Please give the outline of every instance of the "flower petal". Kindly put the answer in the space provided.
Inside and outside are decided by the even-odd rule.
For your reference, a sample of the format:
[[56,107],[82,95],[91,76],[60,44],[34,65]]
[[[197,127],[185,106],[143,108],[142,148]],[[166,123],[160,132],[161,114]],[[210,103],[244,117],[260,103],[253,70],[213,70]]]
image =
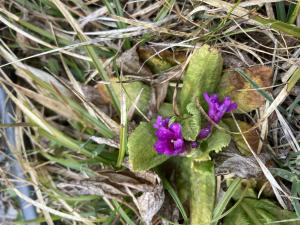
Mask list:
[[226,96],[223,101],[224,102],[220,102],[217,95],[215,94],[214,94],[210,96],[209,95],[206,91],[203,95],[203,96],[209,107],[208,111],[208,115],[215,123],[219,123],[225,113],[231,112],[237,108],[237,104],[232,101],[230,97]]
[[157,129],[161,127],[162,125],[163,117],[162,116],[158,116],[155,123],[154,122],[153,127]]
[[206,91],[205,93],[204,91],[203,96],[205,100],[208,104],[211,102],[210,99],[210,97],[208,93]]
[[157,153],[161,154],[165,154],[166,151],[169,151],[169,146],[168,142],[159,140],[158,139],[154,145],[154,147]]
[[182,139],[176,139],[178,140],[174,141],[174,154],[176,154],[180,153],[184,151],[184,140]]
[[178,123],[172,123],[169,128],[171,128],[169,129],[173,132],[174,136],[175,138],[176,136],[176,140],[178,138],[182,138],[182,134],[181,130],[182,128],[180,124]]
[[233,101],[227,109],[226,112],[228,113],[233,111],[237,109],[238,105],[237,107],[237,104],[234,102]]
[[160,129],[158,128],[163,127],[167,128],[168,127],[169,119],[170,118],[165,118],[165,120],[162,116],[158,116],[155,123],[154,122],[153,127],[156,129]]
[[155,134],[159,140],[169,140],[175,137],[174,133],[168,129],[164,127],[160,127],[160,128],[156,130]]

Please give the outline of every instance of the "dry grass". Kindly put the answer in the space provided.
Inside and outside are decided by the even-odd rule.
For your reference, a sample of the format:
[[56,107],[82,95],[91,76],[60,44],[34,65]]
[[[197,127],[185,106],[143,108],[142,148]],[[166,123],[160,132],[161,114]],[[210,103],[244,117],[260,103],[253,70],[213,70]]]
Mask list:
[[[1,186],[2,194],[15,193],[11,199],[17,196],[36,207],[39,217],[36,221],[43,221],[50,225],[60,221],[64,224],[139,224],[141,215],[138,205],[133,197],[155,184],[153,180],[141,179],[140,174],[133,173],[126,163],[127,136],[140,120],[149,120],[157,114],[157,106],[167,98],[170,103],[173,99],[167,96],[167,89],[180,90],[180,79],[187,64],[186,60],[197,44],[207,43],[216,46],[222,53],[225,60],[225,68],[248,67],[263,65],[271,67],[273,72],[272,85],[267,91],[263,88],[252,86],[251,88],[259,90],[265,98],[266,103],[258,109],[242,116],[244,120],[252,122],[252,130],[259,128],[260,142],[258,149],[252,149],[244,135],[245,131],[239,130],[275,193],[275,198],[282,207],[298,211],[291,203],[292,190],[290,184],[274,177],[266,164],[262,162],[257,153],[270,154],[276,160],[284,158],[291,152],[299,153],[299,89],[299,37],[296,30],[290,31],[288,26],[265,24],[257,17],[258,13],[264,17],[276,14],[275,2],[283,2],[278,0],[242,1],[239,5],[219,0],[201,1],[84,1],[78,0],[74,1],[46,0],[41,1],[5,0],[0,2],[0,53],[1,57],[0,80],[2,87],[16,107],[12,116],[16,124],[16,144],[11,146],[14,154],[7,159],[12,165],[17,160],[24,170],[28,179],[22,181],[22,185],[29,183],[35,190],[36,198],[32,199],[20,192],[16,187],[14,175],[4,169],[4,161],[0,162]],[[83,179],[90,179],[103,178],[101,186],[96,182],[99,193],[57,188],[61,184]],[[131,100],[125,84],[142,80],[149,88],[151,98],[147,106],[140,106],[143,97],[144,89]],[[162,54],[166,51],[173,54],[173,64],[169,65]],[[131,48],[137,48],[138,60],[132,55],[122,55]],[[119,85],[122,98],[113,87],[114,83]],[[161,224],[161,216],[155,216],[155,224]],[[138,53],[140,48],[147,48],[147,54]],[[297,1],[285,1],[286,6]],[[24,220],[18,219],[17,224],[23,224]],[[299,15],[295,23],[299,25]],[[128,98],[133,102],[128,106]]]

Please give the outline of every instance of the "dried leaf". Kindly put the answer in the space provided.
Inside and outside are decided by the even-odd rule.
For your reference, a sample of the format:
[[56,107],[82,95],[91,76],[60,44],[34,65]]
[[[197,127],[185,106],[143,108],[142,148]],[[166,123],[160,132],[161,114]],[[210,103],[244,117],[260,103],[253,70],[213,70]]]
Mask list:
[[226,157],[225,161],[216,167],[216,174],[220,175],[224,175],[231,174],[238,177],[247,179],[252,177],[256,177],[261,173],[262,173],[261,169],[257,163],[255,158],[252,156],[247,157],[234,153],[224,153],[223,152],[222,157]]
[[163,82],[165,83],[161,83],[157,85],[155,85],[156,101],[156,106],[158,110],[160,106],[164,101],[167,95],[168,88],[169,84],[169,82]]
[[155,216],[160,209],[161,208],[164,201],[165,196],[161,182],[150,192],[144,192],[141,196],[137,198],[136,205],[139,211],[142,218],[146,225],[151,225],[152,218]]
[[[125,171],[121,173],[122,172],[109,171],[105,171],[103,172],[98,173],[100,174],[104,177],[111,182],[137,191],[144,192],[152,192],[157,184],[159,179],[157,175],[155,173],[149,172],[143,172],[144,177],[141,177],[140,174],[133,172],[129,172]],[[150,179],[153,182],[149,182]]]
[[186,58],[185,53],[181,52],[164,51],[157,53],[153,48],[149,48],[145,47],[144,48],[140,47],[138,50],[139,55],[142,61],[147,63],[145,64],[150,68],[153,73],[160,73],[167,70],[176,65],[184,62]]
[[152,74],[148,69],[147,67],[144,67],[140,61],[139,56],[136,50],[136,47],[134,47],[124,52],[118,57],[116,61],[117,65],[121,68],[122,71],[127,73],[128,74],[132,74],[130,75],[136,74],[140,76],[151,76]]
[[[158,175],[152,172],[141,172],[135,173],[127,170],[119,172],[108,170],[106,171],[98,171],[97,176],[90,179],[83,179],[70,181],[67,183],[61,183],[57,184],[57,187],[72,195],[96,195],[118,200],[119,201],[124,203],[125,201],[124,197],[128,197],[128,195],[132,198],[145,224],[151,224],[152,218],[160,209],[164,201],[165,196],[162,183]],[[127,206],[133,207],[127,201]]]
[[[125,93],[129,95],[127,96],[126,97],[126,105],[128,109],[132,106],[135,101],[136,97],[140,95],[139,100],[137,104],[137,107],[145,114],[148,110],[149,105],[151,90],[151,88],[147,85],[143,83],[138,81],[130,82],[126,82],[126,78],[122,85],[116,78],[112,78],[111,81],[111,85],[115,92],[116,92],[117,96],[120,96],[122,88],[122,86],[125,90]],[[111,102],[111,99],[108,94],[105,87],[105,84],[101,83],[98,83],[97,86],[98,91],[101,96],[102,99],[108,102]]]
[[[252,128],[252,126],[246,122],[242,121],[237,121],[242,132],[245,132],[243,134],[253,150],[256,151],[258,148],[260,135],[259,137],[257,130],[252,130],[248,132],[246,132]],[[232,135],[234,141],[239,151],[244,155],[252,155],[251,151],[250,150],[247,146],[241,134],[236,134]],[[239,131],[233,119],[228,118],[223,120],[223,122],[227,124],[232,132],[237,132]]]
[[[221,96],[230,96],[238,105],[238,109],[244,112],[248,112],[253,110],[261,106],[265,103],[265,99],[258,91],[253,89],[252,85],[244,79],[241,75],[236,72],[231,70],[227,70],[223,75],[218,89]],[[258,86],[262,88],[271,86],[272,82],[272,68],[265,66],[255,66],[244,70],[251,80],[255,82]]]
[[[110,103],[110,98],[107,94],[106,89],[105,91],[100,88],[106,88],[103,86],[98,86],[94,87],[87,85],[81,85],[81,89],[85,97],[86,101],[91,102],[97,106],[101,105],[106,105]],[[102,108],[104,106],[100,107]]]
[[164,202],[159,212],[158,213],[160,217],[161,215],[161,225],[171,225],[171,223],[169,223],[169,221],[178,222],[180,218],[180,214],[175,202],[174,201],[171,196],[166,193]]
[[64,189],[68,194],[75,195],[96,195],[114,199],[119,199],[122,197],[127,196],[127,194],[123,188],[117,185],[115,185],[106,180],[97,178],[99,179],[87,179],[76,181],[70,181],[67,183],[61,183],[57,184],[57,188]]

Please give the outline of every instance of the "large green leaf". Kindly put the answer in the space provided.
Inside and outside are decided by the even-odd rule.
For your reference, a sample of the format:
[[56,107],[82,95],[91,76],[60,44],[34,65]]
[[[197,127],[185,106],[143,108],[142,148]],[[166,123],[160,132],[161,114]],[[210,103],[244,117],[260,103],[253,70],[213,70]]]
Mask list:
[[187,112],[190,114],[185,114],[184,118],[182,121],[182,130],[184,139],[191,141],[194,141],[198,135],[198,134],[200,130],[201,120],[201,116],[200,112],[197,108],[196,104],[192,102],[187,105]]
[[[186,72],[183,78],[183,87],[180,93],[180,104],[182,112],[185,113],[187,105],[191,102],[195,102],[195,99],[200,97],[205,91],[210,92],[214,92],[219,82],[221,75],[223,64],[223,60],[219,51],[207,45],[203,45],[203,46],[195,50],[191,58]],[[204,103],[202,98],[200,98],[200,103]]]
[[156,153],[156,151],[152,148],[156,140],[155,130],[150,123],[142,122],[132,133],[129,137],[128,142],[128,147],[129,161],[132,166],[133,170],[138,171],[143,171],[148,170],[160,164],[169,158],[164,155],[160,155]]
[[[193,158],[196,161],[206,161],[211,159],[210,157],[210,153],[214,151],[214,152],[218,153],[218,152],[222,151],[223,148],[229,145],[231,139],[231,135],[222,130],[218,129],[217,128],[207,140],[202,142],[199,149],[196,150],[191,152],[188,156]],[[226,127],[226,125],[222,123],[222,127]]]
[[287,210],[282,209],[271,201],[263,199],[244,198],[236,208],[225,217],[223,225],[261,225],[272,222],[277,221],[282,221],[291,219],[291,221],[283,222],[279,224],[292,225],[299,225],[300,221],[292,221],[292,219],[297,219],[296,214],[291,212]]
[[213,163],[212,161],[199,162],[193,161],[191,171],[191,188],[190,211],[190,217],[191,225],[210,225],[212,221],[212,217],[215,201],[215,175]]
[[179,158],[173,158],[172,161],[176,171],[176,183],[179,197],[181,201],[185,206],[189,206],[190,210],[190,217],[191,225],[210,225],[212,220],[212,215],[214,206],[215,198],[215,174],[213,165],[213,161],[197,162],[190,158],[177,157]]

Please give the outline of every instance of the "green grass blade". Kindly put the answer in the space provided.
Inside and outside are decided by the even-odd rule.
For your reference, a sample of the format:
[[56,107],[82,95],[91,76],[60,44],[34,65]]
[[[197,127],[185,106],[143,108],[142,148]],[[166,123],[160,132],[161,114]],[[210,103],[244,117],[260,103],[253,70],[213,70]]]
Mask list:
[[114,205],[115,209],[121,216],[125,221],[127,225],[136,225],[130,218],[127,214],[122,208],[119,203],[115,200],[112,200],[112,204]]
[[[51,0],[61,12],[72,27],[77,33],[79,39],[83,42],[89,41],[90,40],[86,37],[78,24],[66,7],[60,0]],[[109,82],[109,77],[104,68],[101,59],[99,59],[94,49],[91,45],[90,45],[85,46],[85,47],[88,54],[91,58],[95,67],[97,70],[103,81]],[[110,84],[106,86],[109,93],[111,95],[112,103],[115,109],[119,114],[120,112],[120,107],[119,103],[118,98],[113,88],[112,88]]]
[[286,18],[285,3],[283,2],[276,2],[275,5],[276,9],[276,13],[277,19],[281,21],[286,22]]
[[97,175],[96,174],[96,173],[88,168],[83,164],[74,159],[70,158],[62,159],[64,158],[59,158],[52,156],[49,154],[43,151],[40,151],[41,154],[50,161],[53,162],[60,164],[68,168],[76,170],[82,172],[86,173],[87,175],[92,177]]
[[[24,20],[20,19],[19,21],[18,19],[18,23],[23,26],[32,31],[38,34],[39,34],[45,38],[46,38],[52,41],[55,41],[55,37],[54,39],[53,34],[45,29],[39,27],[34,25],[34,24],[28,22]],[[57,42],[60,44],[65,45],[69,45],[71,44],[71,40],[66,39],[66,38],[61,36],[57,36]]]
[[[111,14],[116,15],[122,17],[123,17],[123,10],[121,6],[121,4],[119,0],[107,1],[109,0],[104,0],[104,4],[105,4],[108,10]],[[131,47],[131,46],[130,42],[128,38],[125,38],[124,41],[124,45],[125,49],[130,49]],[[127,25],[125,23],[121,22],[117,22],[117,24],[118,28],[122,29],[127,27]],[[111,2],[113,2],[116,10],[116,12],[112,6]]]
[[294,101],[293,100],[292,104],[289,105],[287,109],[288,113],[288,117],[291,117],[294,110],[297,105],[299,105],[300,99],[300,94],[298,94]]
[[127,147],[127,132],[128,128],[127,127],[128,123],[127,118],[126,99],[126,97],[123,89],[122,88],[121,95],[121,121],[120,140],[120,146],[118,158],[116,166],[119,167],[121,167],[126,151]]
[[177,194],[174,189],[166,178],[162,176],[159,177],[162,179],[162,180],[164,188],[166,189],[173,199],[176,204],[176,205],[180,212],[185,222],[185,224],[189,224],[189,220],[184,208]]
[[256,15],[251,18],[264,25],[266,25],[275,30],[294,36],[298,38],[300,38],[300,28],[295,26],[295,25],[290,24],[277,20],[269,19],[259,16]]
[[298,179],[297,180],[293,180],[292,186],[291,189],[291,198],[292,196],[291,201],[293,206],[298,217],[300,218],[300,204],[298,199],[297,199],[299,195],[300,191],[299,193],[300,181]]
[[173,0],[165,0],[164,3],[164,4],[162,8],[158,13],[155,19],[156,23],[158,21],[160,21],[165,18],[173,7],[175,2],[177,1]]
[[233,206],[224,213],[218,217],[214,217],[213,222],[216,221],[218,221],[223,218],[229,214],[235,209],[237,208],[235,207],[238,207],[246,195],[247,192],[249,187],[249,183],[247,183],[247,185],[239,197],[238,201],[236,202],[235,203]]
[[82,106],[78,104],[74,101],[70,99],[67,99],[68,103],[72,109],[78,113],[81,117],[83,121],[84,121],[88,124],[93,127],[102,135],[107,138],[111,138],[115,135],[112,130],[109,129],[105,124],[100,121],[95,117],[91,116]]
[[213,220],[216,221],[212,224],[215,225],[219,224],[218,223],[219,218],[222,214],[226,208],[229,202],[232,197],[240,187],[240,185],[242,181],[242,179],[238,178],[236,178],[230,185],[228,189],[222,199],[217,205],[214,210],[213,215]]
[[288,17],[288,23],[290,24],[294,24],[297,18],[299,12],[300,6],[300,1],[298,0],[296,4],[292,3],[290,3]]

